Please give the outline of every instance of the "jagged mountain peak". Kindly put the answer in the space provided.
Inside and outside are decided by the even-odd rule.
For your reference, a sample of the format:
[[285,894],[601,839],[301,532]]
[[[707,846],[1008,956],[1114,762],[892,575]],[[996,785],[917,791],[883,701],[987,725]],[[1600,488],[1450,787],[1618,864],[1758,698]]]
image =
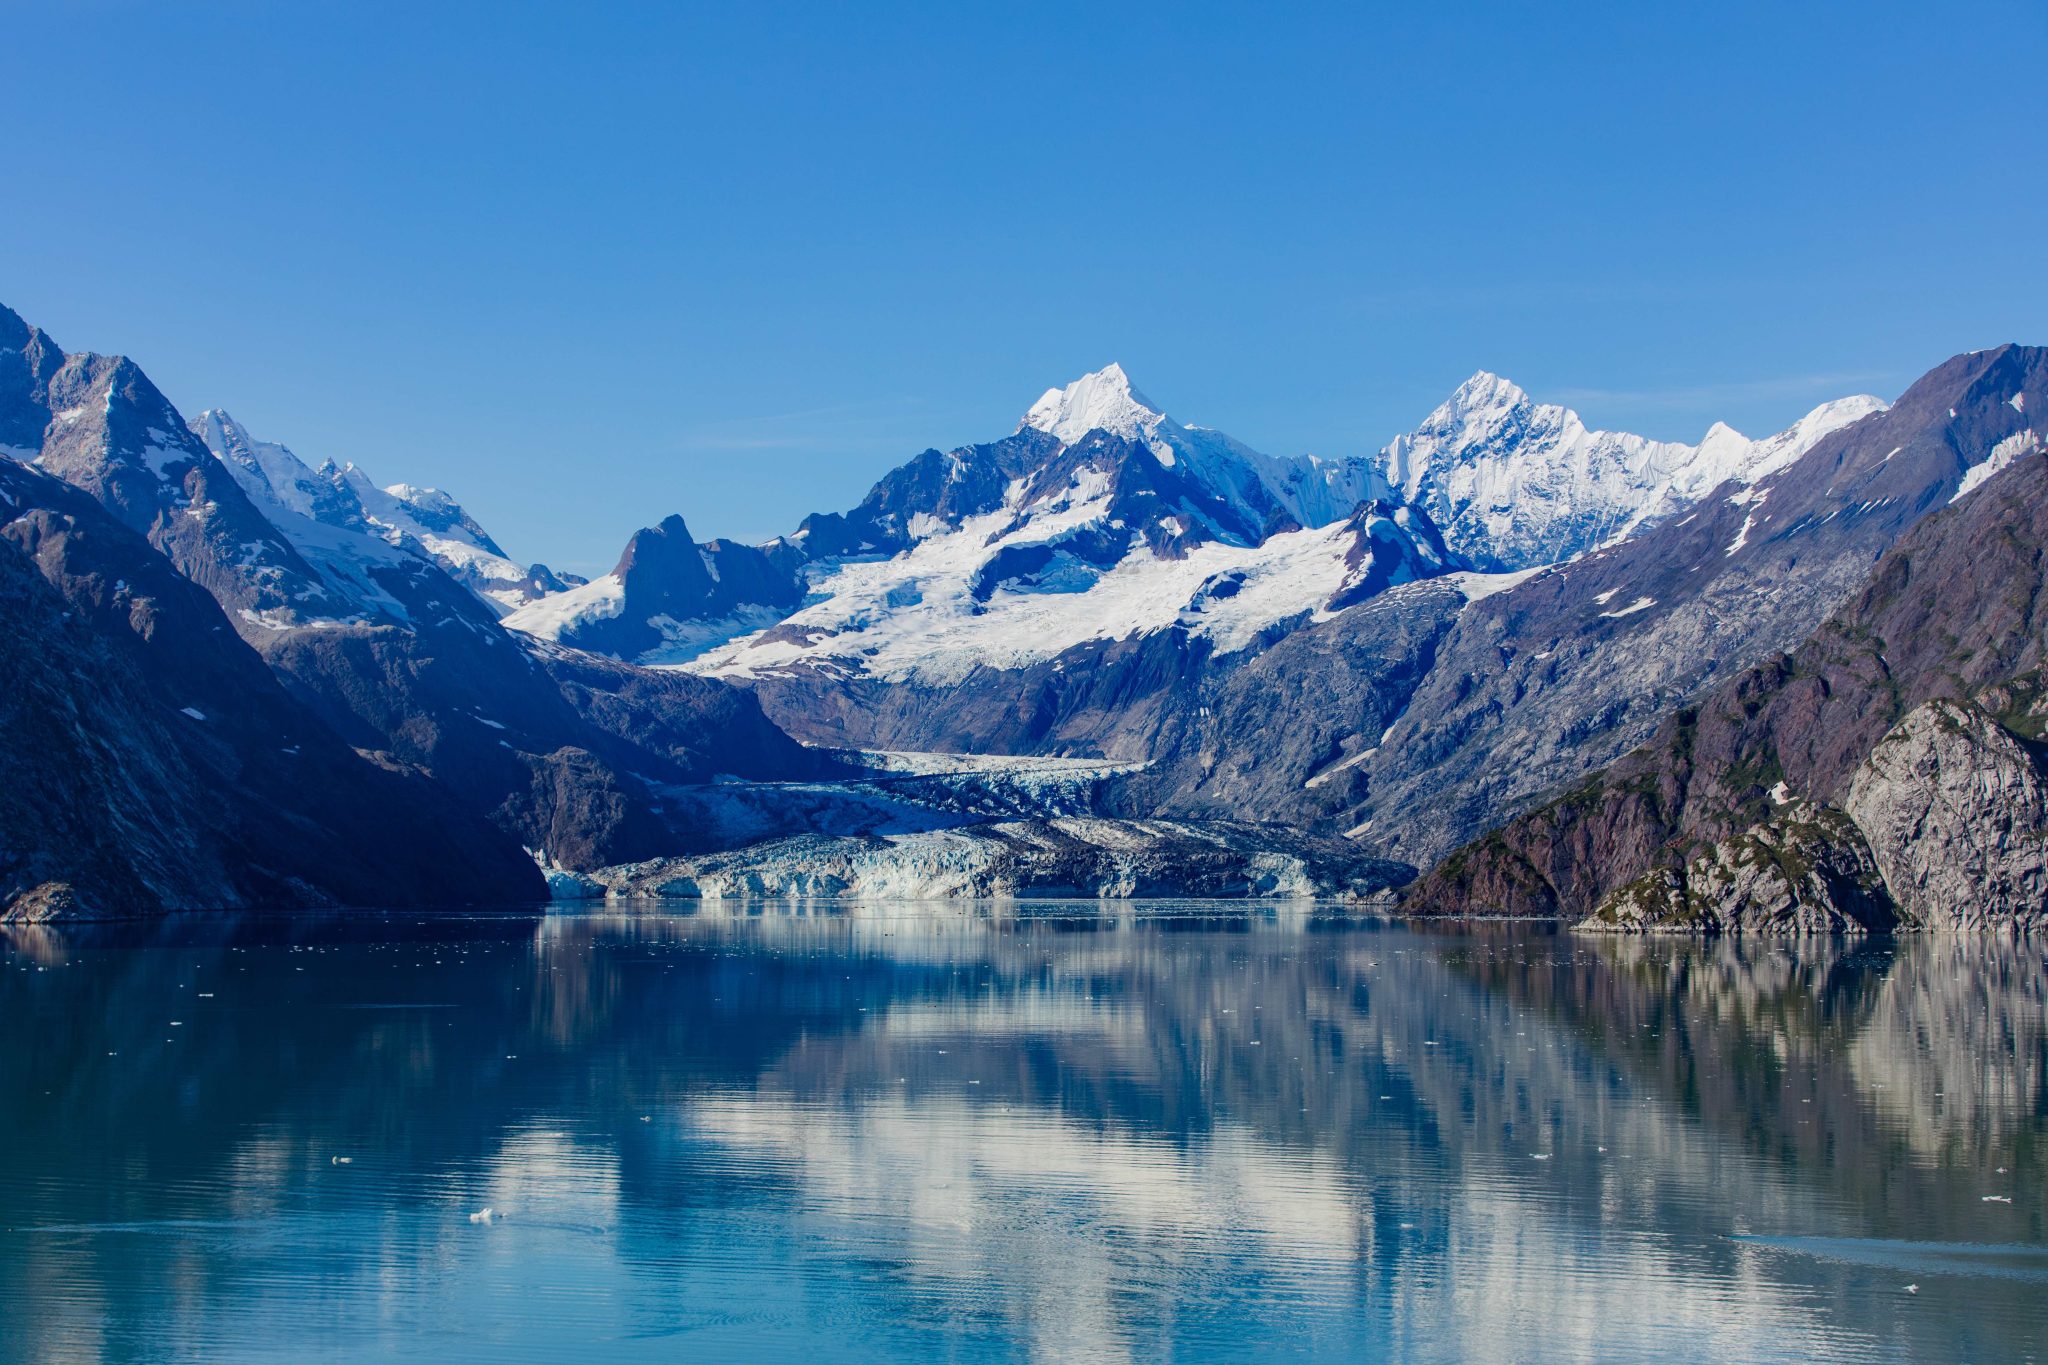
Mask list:
[[212,407],[189,421],[188,427],[277,525],[313,560],[332,565],[336,560],[392,563],[391,554],[434,562],[494,610],[501,613],[563,584],[541,565],[524,567],[509,559],[483,528],[452,497],[440,489],[399,483],[381,487],[356,463],[323,460],[316,469],[282,444],[260,440],[226,410]]
[[462,516],[460,504],[446,491],[437,487],[400,482],[385,486],[384,491],[394,498],[418,508],[431,509]]
[[190,430],[219,458],[239,484],[260,504],[270,504],[326,524],[355,530],[364,528],[363,507],[347,487],[324,471],[314,471],[285,446],[256,439],[245,426],[223,408],[209,408],[187,422]]
[[1887,406],[1866,394],[1824,403],[1782,432],[1755,441],[1717,421],[1696,446],[1591,428],[1568,406],[1536,403],[1521,387],[1483,369],[1468,379],[1412,432],[1397,437],[1377,456],[1377,467],[1405,500],[1426,507],[1453,548],[1488,570],[1511,571],[1566,560],[1683,511],[1727,479],[1750,485],[1787,465],[1824,436]]
[[37,331],[25,319],[4,304],[0,304],[0,350],[20,350]]
[[1029,427],[1044,431],[1071,446],[1092,431],[1101,430],[1126,439],[1142,440],[1172,421],[1166,413],[1135,387],[1121,365],[1114,362],[1100,370],[1085,375],[1063,387],[1049,388],[1025,414],[1018,430]]
[[684,519],[679,514],[670,514],[656,526],[642,528],[631,537],[613,574],[627,580],[650,562],[666,565],[669,560],[682,556],[678,562],[687,562],[695,573],[703,573],[702,566],[695,553],[697,547]]
[[1455,389],[1445,407],[1460,413],[1490,410],[1502,410],[1533,405],[1527,392],[1515,383],[1492,371],[1482,369],[1477,371]]
[[225,438],[251,439],[246,427],[224,408],[215,407],[202,410],[188,424],[193,431],[204,439],[216,433]]

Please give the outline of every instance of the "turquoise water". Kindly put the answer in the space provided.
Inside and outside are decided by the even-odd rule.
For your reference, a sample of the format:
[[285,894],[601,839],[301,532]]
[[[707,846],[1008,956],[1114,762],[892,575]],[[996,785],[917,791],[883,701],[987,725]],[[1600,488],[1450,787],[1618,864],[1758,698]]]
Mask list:
[[0,1356],[8,1360],[627,1359],[2031,1360],[2048,1340],[2048,976],[2041,943],[1940,939],[1869,945],[1589,941],[1531,931],[1424,933],[1304,911],[1068,906],[1006,912],[741,913],[235,920],[0,934]]

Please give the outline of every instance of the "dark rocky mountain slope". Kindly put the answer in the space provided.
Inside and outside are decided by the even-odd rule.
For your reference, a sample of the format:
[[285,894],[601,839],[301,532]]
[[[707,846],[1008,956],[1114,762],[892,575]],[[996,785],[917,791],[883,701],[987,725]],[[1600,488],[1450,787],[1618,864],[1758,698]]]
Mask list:
[[336,904],[445,905],[531,901],[545,894],[544,884],[520,846],[418,773],[380,766],[356,754],[285,691],[233,630],[214,599],[82,491],[11,460],[0,461],[0,708],[0,913],[33,918],[150,913],[173,909]]
[[135,364],[123,358],[64,353],[44,334],[0,308],[0,428],[8,432],[8,453],[89,493],[220,603],[232,625],[295,694],[350,745],[391,765],[427,772],[456,799],[555,864],[582,868],[662,855],[676,842],[651,783],[691,780],[697,771],[675,754],[717,755],[745,776],[783,775],[803,754],[785,739],[761,749],[717,741],[713,729],[765,736],[754,702],[720,683],[639,685],[630,739],[610,720],[592,721],[577,710],[591,689],[566,686],[498,623],[497,613],[414,540],[384,538],[360,516],[321,521],[254,475],[258,452],[249,448],[246,487],[183,418]]
[[2048,811],[2043,810],[2044,661],[2048,661],[2048,462],[2026,416],[2048,402],[2048,371],[2041,353],[2007,349],[1973,361],[1972,394],[1984,385],[2011,419],[1973,439],[1994,437],[2003,470],[1915,526],[1880,560],[1860,591],[1794,650],[1745,670],[1668,718],[1649,743],[1572,790],[1455,853],[1414,889],[1410,903],[1417,912],[1537,914],[1631,926],[1739,927],[1767,924],[1826,929],[1851,924],[2008,922],[2039,917],[2048,906]]

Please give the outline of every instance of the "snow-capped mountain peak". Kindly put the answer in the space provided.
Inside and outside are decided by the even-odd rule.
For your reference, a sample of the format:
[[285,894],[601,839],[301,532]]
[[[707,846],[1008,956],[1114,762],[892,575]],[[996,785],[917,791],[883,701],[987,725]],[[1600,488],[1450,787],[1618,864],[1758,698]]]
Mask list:
[[[926,451],[887,475],[855,509],[809,517],[799,532],[743,557],[738,546],[717,551],[718,569],[682,553],[635,577],[622,569],[573,593],[527,605],[507,624],[545,639],[641,660],[754,677],[813,666],[948,679],[991,659],[1042,662],[1082,643],[1177,627],[1227,652],[1294,615],[1344,610],[1399,584],[1468,567],[1508,574],[1568,559],[1686,509],[1727,478],[1752,480],[1792,459],[1827,431],[1872,409],[1875,399],[1829,404],[1783,435],[1759,443],[1718,424],[1696,446],[1591,430],[1567,407],[1536,404],[1522,388],[1490,370],[1473,373],[1413,431],[1378,453],[1336,461],[1268,456],[1215,430],[1174,420],[1115,363],[1042,395],[1009,438],[988,445]],[[679,522],[641,536],[693,546]]]
[[212,407],[190,421],[190,429],[220,459],[241,486],[261,505],[268,503],[313,520],[354,529],[361,526],[363,509],[352,492],[321,472],[311,469],[285,445],[256,439],[245,426],[224,409]]
[[1379,453],[1378,467],[1403,500],[1427,510],[1452,548],[1489,570],[1508,571],[1566,560],[1684,510],[1727,479],[1750,484],[1789,464],[1825,435],[1886,406],[1876,398],[1861,396],[1826,403],[1780,434],[1754,441],[1717,422],[1697,445],[1653,440],[1628,433],[1591,430],[1569,407],[1535,403],[1523,389],[1491,372],[1481,370],[1462,384],[1412,432],[1398,437]]
[[[1010,438],[987,445],[925,452],[886,476],[851,512],[810,517],[800,532],[753,553],[761,563],[715,595],[696,590],[692,565],[633,576],[625,567],[571,594],[530,605],[506,619],[510,627],[552,641],[648,661],[753,677],[813,665],[895,676],[952,677],[994,658],[1043,662],[1082,644],[1176,627],[1223,650],[1242,648],[1279,620],[1347,608],[1390,587],[1462,568],[1424,517],[1382,501],[1390,490],[1366,462],[1271,458],[1212,429],[1182,425],[1135,388],[1123,367],[1114,364],[1041,396]],[[688,543],[679,520],[667,539]],[[736,551],[727,549],[720,563],[740,567]]]
[[1343,520],[1361,503],[1384,495],[1389,488],[1365,461],[1326,462],[1310,456],[1276,457],[1262,453],[1213,428],[1178,421],[1134,386],[1123,366],[1114,363],[1060,388],[1048,389],[1021,420],[1017,431],[1039,430],[1071,448],[1097,432],[1144,447],[1163,470],[1232,509],[1228,519],[1253,540],[1279,525],[1324,526]]
[[1484,369],[1477,371],[1456,389],[1444,407],[1457,414],[1501,413],[1532,404],[1525,390],[1498,374]]
[[1761,455],[1753,454],[1741,476],[1745,482],[1753,483],[1787,466],[1826,435],[1871,415],[1889,410],[1889,404],[1876,396],[1864,394],[1829,401],[1818,406],[1780,434],[1750,444]]
[[1147,441],[1163,426],[1177,427],[1163,411],[1136,389],[1120,364],[1114,363],[1062,387],[1049,388],[1026,413],[1019,425],[1047,432],[1068,446],[1080,442],[1090,431],[1101,430],[1125,439]]

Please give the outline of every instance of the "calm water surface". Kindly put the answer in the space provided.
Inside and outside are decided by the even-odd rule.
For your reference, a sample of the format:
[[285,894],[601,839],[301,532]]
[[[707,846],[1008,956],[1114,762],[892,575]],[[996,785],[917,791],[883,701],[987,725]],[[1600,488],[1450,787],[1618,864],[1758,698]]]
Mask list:
[[1944,939],[1865,945],[1586,941],[1534,932],[1427,934],[1304,911],[1065,907],[1016,912],[710,913],[455,919],[200,920],[162,926],[0,933],[0,1359],[700,1359],[2033,1360],[2048,1357],[2048,975],[2042,943]]

